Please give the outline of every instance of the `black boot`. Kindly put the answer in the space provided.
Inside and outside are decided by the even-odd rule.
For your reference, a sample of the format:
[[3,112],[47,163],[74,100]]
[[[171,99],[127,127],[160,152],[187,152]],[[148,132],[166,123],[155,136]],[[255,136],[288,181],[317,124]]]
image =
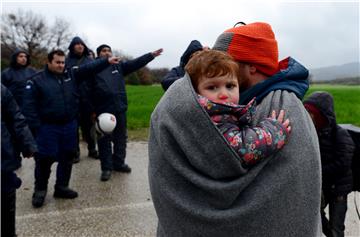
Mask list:
[[114,166],[113,170],[119,172],[129,173],[131,172],[131,168],[126,164],[125,163],[119,166]]
[[79,163],[80,161],[80,150],[77,150],[74,155],[73,160],[74,165],[75,163]]
[[111,171],[109,170],[105,170],[103,171],[102,172],[101,177],[101,181],[108,181],[110,179],[111,175]]
[[54,197],[58,198],[73,199],[77,197],[78,197],[78,193],[75,191],[67,187],[56,186],[55,189],[54,193]]
[[33,207],[38,208],[44,205],[42,204],[44,203],[47,192],[47,190],[36,190],[35,188],[35,190],[32,197],[32,203]]
[[88,158],[89,157],[96,159],[99,159],[98,151],[94,149],[93,150],[89,150],[88,154]]

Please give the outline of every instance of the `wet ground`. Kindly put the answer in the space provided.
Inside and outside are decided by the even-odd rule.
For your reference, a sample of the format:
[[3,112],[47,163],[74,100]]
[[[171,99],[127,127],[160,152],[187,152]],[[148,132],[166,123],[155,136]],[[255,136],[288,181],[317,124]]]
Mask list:
[[[129,142],[127,150],[127,162],[132,168],[132,173],[128,174],[113,172],[111,179],[106,182],[100,182],[100,161],[88,157],[84,144],[82,144],[81,161],[73,166],[73,172],[70,187],[78,191],[79,197],[72,200],[56,199],[52,196],[56,170],[56,164],[53,165],[51,177],[49,181],[48,192],[43,208],[34,209],[31,204],[31,198],[33,190],[33,182],[34,160],[23,160],[23,166],[16,172],[23,179],[23,184],[17,192],[17,233],[19,237],[42,236],[64,236],[68,237],[89,236],[99,237],[118,236],[155,236],[157,219],[151,200],[148,183],[147,172],[148,159],[146,142]],[[348,199],[349,208],[346,221],[346,236],[360,236],[360,222],[356,214],[354,203],[354,194],[352,193]],[[357,202],[360,206],[360,194],[358,193]]]

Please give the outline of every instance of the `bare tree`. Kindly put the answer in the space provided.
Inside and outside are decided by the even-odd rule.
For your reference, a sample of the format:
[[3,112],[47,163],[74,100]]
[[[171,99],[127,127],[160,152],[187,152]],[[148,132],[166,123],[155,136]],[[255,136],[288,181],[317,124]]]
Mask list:
[[[18,9],[17,13],[10,13],[2,15],[1,30],[2,28],[1,37],[1,49],[7,49],[12,51],[19,48],[27,51],[33,60],[41,65],[43,62],[44,57],[46,57],[47,52],[55,48],[60,48],[65,49],[65,45],[70,42],[70,31],[69,29],[70,25],[67,21],[57,18],[53,26],[49,26],[43,15],[36,14],[31,11],[25,11]],[[35,66],[37,66],[35,62]]]
[[30,11],[25,12],[19,9],[17,14],[10,13],[5,15],[3,15],[2,26],[3,31],[1,35],[2,44],[7,48],[12,49],[16,48],[20,48],[24,49],[28,51],[30,55],[34,55],[43,46],[45,46],[47,35],[48,29],[42,16],[37,15]]
[[62,19],[58,18],[57,17],[53,26],[50,31],[49,40],[48,45],[52,45],[53,49],[56,48],[60,48],[65,49],[69,43],[71,39],[71,34],[69,30],[70,28],[70,23]]

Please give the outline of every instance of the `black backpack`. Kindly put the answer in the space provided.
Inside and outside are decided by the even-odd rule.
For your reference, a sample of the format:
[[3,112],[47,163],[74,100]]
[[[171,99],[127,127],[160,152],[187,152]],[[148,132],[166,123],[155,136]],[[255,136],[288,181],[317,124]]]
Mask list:
[[352,138],[355,144],[355,150],[352,161],[352,166],[353,184],[353,191],[360,191],[360,127],[355,126],[351,124],[339,124],[340,126],[348,131]]

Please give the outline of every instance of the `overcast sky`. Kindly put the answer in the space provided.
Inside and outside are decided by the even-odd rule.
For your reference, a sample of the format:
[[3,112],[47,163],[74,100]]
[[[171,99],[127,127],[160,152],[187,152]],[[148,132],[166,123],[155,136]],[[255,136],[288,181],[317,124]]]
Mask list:
[[280,59],[291,56],[299,61],[309,68],[315,68],[334,65],[339,65],[351,62],[359,62],[359,1],[249,1],[231,0],[213,1],[181,0],[175,1],[145,0],[91,1],[73,1],[65,0],[61,2],[37,1],[10,1],[2,0],[2,13],[12,12],[16,13],[18,8],[25,10],[31,10],[46,17],[51,25],[56,16],[71,22],[71,29],[74,34],[80,36],[91,49],[95,50],[97,46],[104,43],[129,55],[136,57],[159,48],[164,48],[163,55],[157,58],[148,65],[152,68],[163,67],[172,67],[178,65],[180,57],[191,40],[197,39],[204,45],[212,47],[218,35],[239,21],[247,23],[263,21],[271,24],[279,44]]

